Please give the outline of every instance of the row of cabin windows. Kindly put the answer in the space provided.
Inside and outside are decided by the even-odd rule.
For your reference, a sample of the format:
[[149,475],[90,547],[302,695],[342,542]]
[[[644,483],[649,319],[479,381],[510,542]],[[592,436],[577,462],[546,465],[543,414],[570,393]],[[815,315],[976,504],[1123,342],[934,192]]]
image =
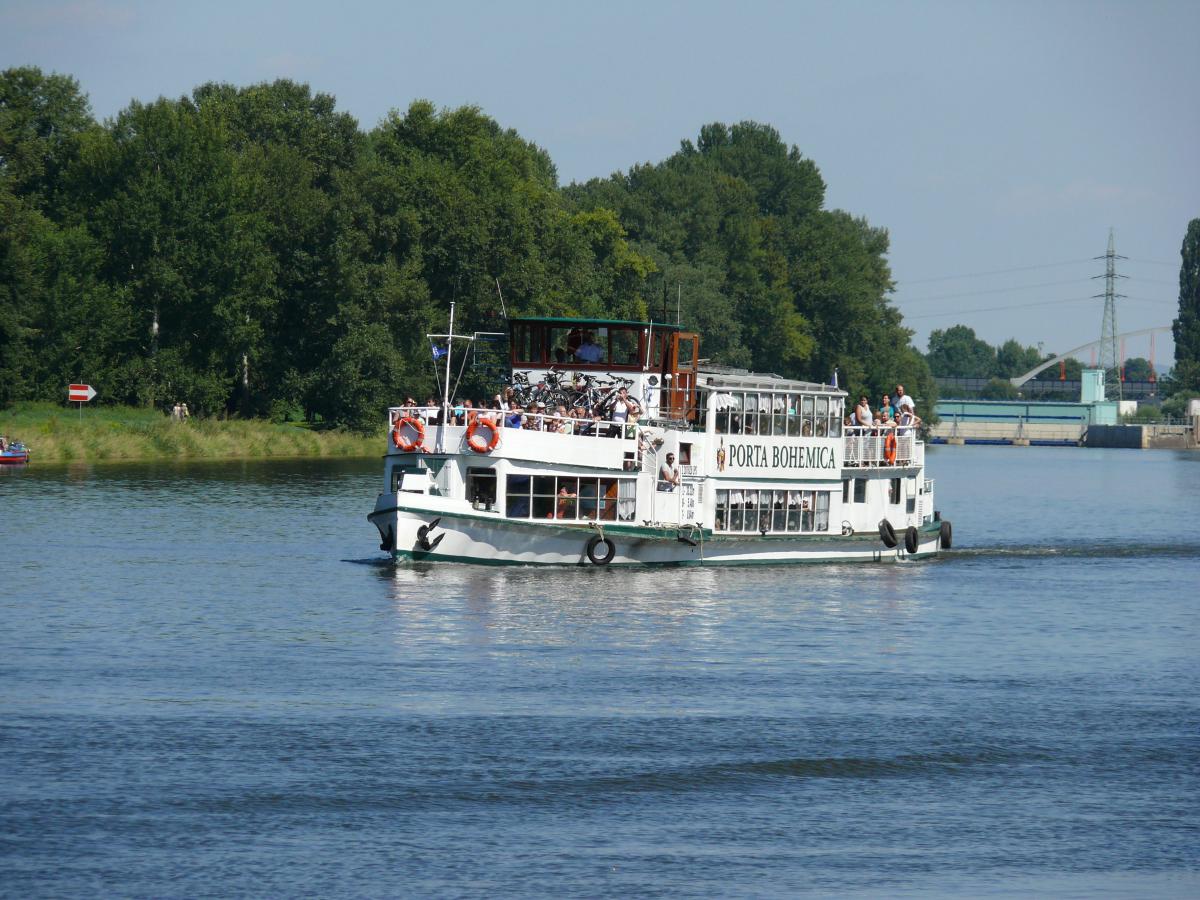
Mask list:
[[717,434],[743,434],[798,437],[836,437],[842,434],[842,404],[840,398],[831,398],[826,396],[784,393],[722,392],[715,428]]
[[618,521],[632,521],[635,513],[636,480],[627,478],[589,478],[511,474],[507,476],[505,512],[507,517],[512,518]]
[[[906,511],[910,513],[915,512],[916,502],[915,479],[910,479],[911,484],[908,492],[903,491],[902,478],[893,478],[888,480],[888,501],[892,505],[906,504]],[[843,503],[850,503],[853,496],[853,503],[866,503],[866,487],[869,479],[863,478],[843,480]]]
[[830,491],[721,489],[716,491],[716,505],[713,531],[724,532],[796,533],[809,532],[827,532],[829,528]]
[[[647,362],[642,328],[631,326],[560,326],[518,323],[512,326],[512,361],[514,365],[542,366],[547,365],[597,365],[613,368],[642,368]],[[667,337],[666,332],[655,332],[647,365],[652,371],[661,368],[664,348]]]

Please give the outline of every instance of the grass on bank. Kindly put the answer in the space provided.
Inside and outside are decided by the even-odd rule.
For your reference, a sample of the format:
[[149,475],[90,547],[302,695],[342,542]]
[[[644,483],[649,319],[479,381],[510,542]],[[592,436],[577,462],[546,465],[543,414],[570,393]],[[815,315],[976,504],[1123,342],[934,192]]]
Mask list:
[[25,403],[0,411],[0,434],[25,443],[30,449],[33,462],[48,462],[296,457],[374,457],[384,453],[384,431],[372,436],[339,430],[315,431],[306,427],[259,420],[192,419],[178,423],[155,409],[106,406],[85,406],[82,412],[53,403]]

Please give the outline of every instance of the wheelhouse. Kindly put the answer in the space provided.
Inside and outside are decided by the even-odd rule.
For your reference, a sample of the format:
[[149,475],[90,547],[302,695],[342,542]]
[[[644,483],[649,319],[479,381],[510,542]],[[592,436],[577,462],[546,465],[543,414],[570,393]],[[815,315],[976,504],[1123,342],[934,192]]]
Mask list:
[[583,372],[636,375],[637,393],[648,399],[653,391],[655,402],[648,404],[660,417],[692,421],[696,419],[696,389],[699,358],[699,335],[671,324],[620,320],[542,317],[510,318],[510,365],[514,371],[561,369]]

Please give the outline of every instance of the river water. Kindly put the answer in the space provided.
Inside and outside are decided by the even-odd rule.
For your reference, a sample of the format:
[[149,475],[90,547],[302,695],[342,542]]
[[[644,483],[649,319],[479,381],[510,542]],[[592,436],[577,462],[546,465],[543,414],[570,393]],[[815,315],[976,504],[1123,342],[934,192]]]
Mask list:
[[776,896],[1197,896],[1200,883],[1200,454],[987,447],[930,449],[939,507],[955,526],[956,551],[935,563],[642,572],[378,565],[377,532],[365,520],[381,481],[379,461],[57,467],[0,472],[0,893],[6,896]]

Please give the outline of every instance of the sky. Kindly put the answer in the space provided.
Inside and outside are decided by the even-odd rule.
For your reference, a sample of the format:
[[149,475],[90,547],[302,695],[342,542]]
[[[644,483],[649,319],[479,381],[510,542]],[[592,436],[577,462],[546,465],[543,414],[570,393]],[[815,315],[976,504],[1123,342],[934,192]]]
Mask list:
[[[449,108],[470,104],[548,151],[565,185],[667,158],[706,123],[751,120],[770,125],[818,166],[827,184],[826,203],[889,229],[896,302],[922,351],[931,330],[964,323],[994,345],[1010,338],[1060,353],[1100,337],[1105,253],[1111,227],[1118,259],[1118,332],[1169,326],[1177,311],[1180,246],[1189,220],[1200,216],[1200,1],[1074,2],[1070,0],[763,2],[594,2],[359,2],[60,0],[0,0],[0,66],[30,65],[76,77],[99,119],[113,117],[132,101],[182,96],[210,80],[242,86],[287,77],[330,95],[367,130],[418,98]],[[1169,332],[1155,335],[1155,362],[1165,369],[1174,357]],[[1150,356],[1149,337],[1129,338],[1127,356]]]

